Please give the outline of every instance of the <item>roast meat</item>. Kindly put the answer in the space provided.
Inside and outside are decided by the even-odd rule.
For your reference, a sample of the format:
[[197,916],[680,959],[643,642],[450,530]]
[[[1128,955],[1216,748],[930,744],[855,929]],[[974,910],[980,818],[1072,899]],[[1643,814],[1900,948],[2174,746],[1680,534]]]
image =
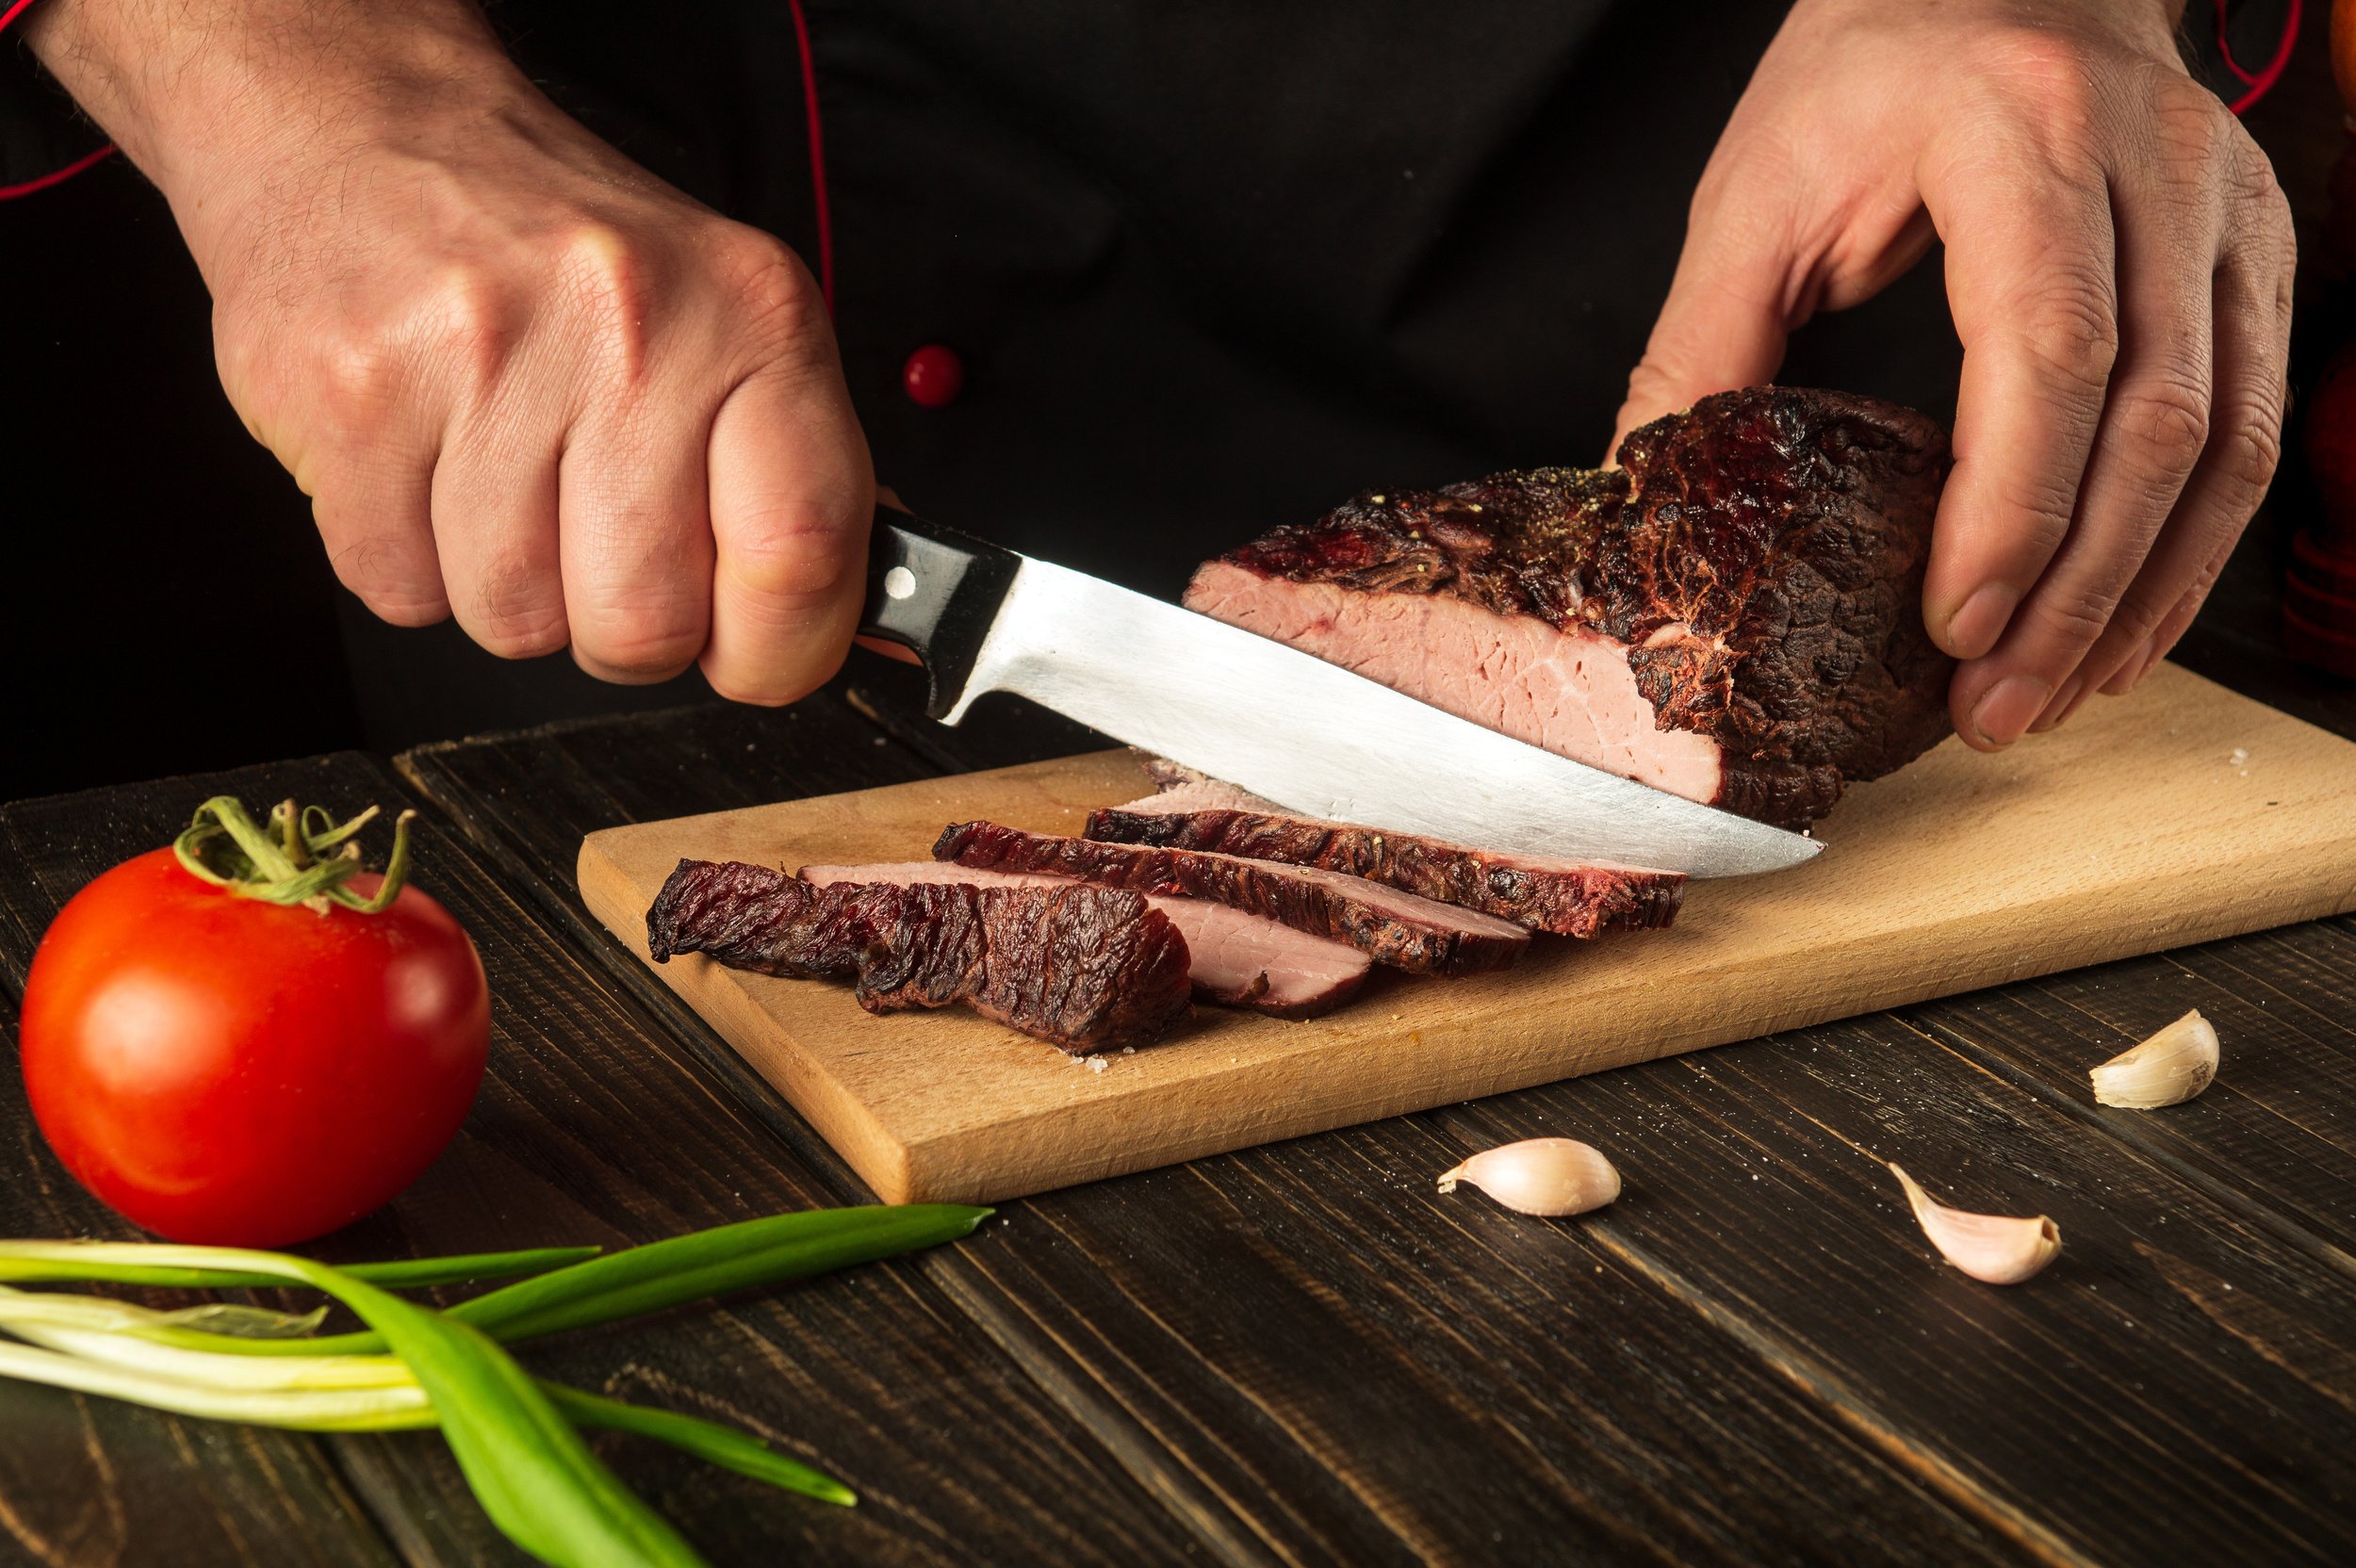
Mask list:
[[[1280,923],[1209,900],[1149,894],[1145,902],[1167,917],[1185,939],[1189,956],[1189,975],[1197,996],[1205,1001],[1295,1019],[1322,1015],[1354,997],[1366,978],[1372,961],[1351,944],[1299,931]],[[992,871],[939,860],[856,865],[804,866],[801,878],[818,885],[880,883],[907,886],[923,883],[958,883],[985,887],[1069,887],[1069,880],[1050,874]]]
[[1945,692],[1952,662],[1927,638],[1919,603],[1933,519],[1950,461],[1946,433],[1926,416],[1874,400],[1830,392],[1761,387],[1718,395],[1631,433],[1612,469],[1534,469],[1438,489],[1368,492],[1311,525],[1283,528],[1200,568],[1185,596],[1189,607],[1305,650],[1484,726],[1601,768],[1784,826],[1801,826],[1831,808],[1846,781],[1871,778],[1909,761],[1947,732]]

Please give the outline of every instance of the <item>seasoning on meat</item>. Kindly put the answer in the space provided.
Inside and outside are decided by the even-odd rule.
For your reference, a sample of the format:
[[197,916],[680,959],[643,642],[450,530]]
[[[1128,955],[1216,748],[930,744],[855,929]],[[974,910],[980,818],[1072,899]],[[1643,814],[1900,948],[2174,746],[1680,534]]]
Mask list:
[[1717,395],[1630,433],[1612,470],[1535,469],[1433,490],[1388,490],[1351,500],[1312,526],[1285,527],[1200,568],[1185,596],[1187,606],[1340,664],[1455,714],[1590,764],[1779,825],[1799,826],[1831,808],[1846,781],[1875,777],[1910,760],[1948,732],[1944,694],[1953,662],[1928,640],[1920,599],[1934,514],[1950,462],[1946,433],[1931,419],[1891,404],[1838,393],[1759,387]]
[[963,1004],[982,1015],[1079,1054],[1153,1040],[1188,1010],[1187,945],[1170,922],[1138,894],[1099,887],[814,886],[772,868],[682,859],[646,914],[650,956],[660,963],[679,953],[704,953],[727,966],[778,976],[856,978],[856,999],[871,1013]]
[[950,825],[933,848],[936,858],[1002,870],[1052,873],[1144,892],[1212,899],[1319,936],[1349,940],[1380,963],[1413,972],[1466,973],[1504,967],[1519,956],[1530,939],[1526,927],[1333,872],[1187,850],[1157,849],[1028,833],[985,821]]
[[[1332,1010],[1357,995],[1372,961],[1350,943],[1312,935],[1211,900],[1147,894],[1147,903],[1169,918],[1186,940],[1189,956],[1189,975],[1198,999],[1290,1019],[1316,1017]],[[852,865],[803,866],[800,878],[821,886],[843,883],[960,883],[985,887],[1069,887],[1072,880],[1047,874],[1000,872],[939,861]]]
[[1535,930],[1580,939],[1607,930],[1661,928],[1672,923],[1687,880],[1680,874],[1602,866],[1468,848],[1409,834],[1296,816],[1235,786],[1205,780],[1182,784],[1154,796],[1091,812],[1085,837],[1104,841],[1213,852],[1345,873],[1432,899],[1507,919]]

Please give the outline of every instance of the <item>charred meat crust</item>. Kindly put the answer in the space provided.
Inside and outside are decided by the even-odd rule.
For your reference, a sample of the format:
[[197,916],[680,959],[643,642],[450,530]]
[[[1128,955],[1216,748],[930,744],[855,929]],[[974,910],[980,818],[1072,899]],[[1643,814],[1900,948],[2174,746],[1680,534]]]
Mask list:
[[1759,386],[1718,395],[1630,433],[1612,470],[1533,469],[1433,490],[1367,493],[1309,526],[1287,526],[1221,558],[1254,574],[1368,592],[1454,596],[1503,616],[1537,616],[1562,630],[1583,625],[1626,645],[1632,676],[1661,728],[1698,732],[1721,746],[1725,774],[1716,804],[1779,825],[1799,826],[1831,808],[1845,782],[1877,777],[1918,756],[1948,732],[1944,692],[1953,662],[1929,641],[1919,606],[1934,514],[1951,461],[1945,431],[1923,416],[1879,400],[1829,392]]
[[1604,930],[1661,928],[1671,923],[1682,901],[1685,877],[1675,873],[1603,868],[1540,868],[1518,863],[1512,858],[1357,825],[1222,808],[1163,813],[1116,808],[1091,812],[1085,832],[1089,840],[1162,848],[1203,851],[1338,872],[1558,935],[1587,939]]
[[[1188,947],[1189,975],[1197,999],[1290,1020],[1322,1016],[1352,999],[1364,984],[1371,961],[1352,945],[1310,935],[1213,901],[1148,895],[1148,902],[1172,923]],[[1006,872],[929,860],[853,865],[805,864],[796,874],[801,880],[819,886],[960,882],[978,886],[1068,885],[1070,880],[1043,874]]]
[[657,963],[681,953],[702,953],[729,967],[779,976],[853,978],[858,1002],[871,1013],[962,1004],[984,1016],[1078,1054],[1152,1041],[1187,1012],[1190,990],[1186,944],[1166,918],[1134,892],[1079,884],[1067,888],[987,888],[949,885],[816,887],[767,867],[682,859],[647,910],[648,947]]
[[1212,899],[1281,922],[1297,929],[1351,942],[1378,962],[1412,972],[1467,973],[1505,967],[1518,957],[1528,942],[1528,931],[1480,912],[1460,910],[1371,884],[1352,886],[1331,873],[1192,851],[1157,849],[1027,833],[988,822],[971,822],[947,827],[934,847],[935,858],[1004,870],[1047,872],[1146,892]]

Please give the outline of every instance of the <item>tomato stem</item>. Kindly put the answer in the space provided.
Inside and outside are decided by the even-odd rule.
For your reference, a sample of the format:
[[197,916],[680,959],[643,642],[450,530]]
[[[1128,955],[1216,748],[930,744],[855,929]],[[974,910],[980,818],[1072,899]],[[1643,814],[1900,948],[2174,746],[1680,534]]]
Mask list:
[[380,813],[374,806],[338,825],[322,807],[301,808],[289,799],[271,808],[266,825],[258,825],[237,798],[225,795],[206,800],[173,846],[178,860],[191,874],[235,894],[286,906],[303,905],[324,914],[332,905],[372,915],[389,907],[404,883],[409,865],[409,825],[417,812],[405,809],[396,818],[394,848],[376,894],[366,899],[344,884],[363,868],[353,836]]

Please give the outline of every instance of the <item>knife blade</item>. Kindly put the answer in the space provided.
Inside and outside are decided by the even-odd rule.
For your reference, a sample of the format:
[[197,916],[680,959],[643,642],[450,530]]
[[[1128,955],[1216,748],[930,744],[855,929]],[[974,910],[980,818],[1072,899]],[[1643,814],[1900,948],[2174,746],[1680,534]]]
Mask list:
[[1693,802],[1511,739],[1266,637],[895,511],[879,514],[871,545],[862,635],[905,645],[921,657],[931,683],[929,716],[956,726],[983,693],[1014,692],[1110,736],[1243,788],[1294,812],[1475,846],[1713,877],[1757,874],[1800,864],[1821,851],[1820,841]]

